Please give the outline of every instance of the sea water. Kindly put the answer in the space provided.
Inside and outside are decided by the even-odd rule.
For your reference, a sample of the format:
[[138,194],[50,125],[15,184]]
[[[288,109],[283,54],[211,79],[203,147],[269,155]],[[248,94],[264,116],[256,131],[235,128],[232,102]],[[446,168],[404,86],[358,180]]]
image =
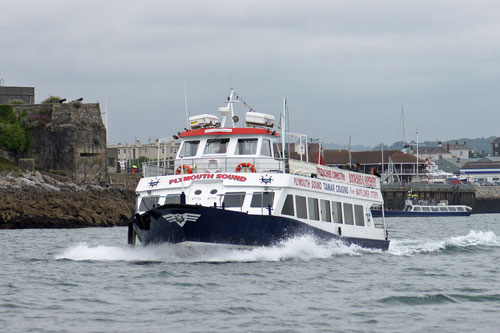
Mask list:
[[491,214],[466,217],[412,218],[392,218],[387,221],[391,244],[388,251],[370,250],[335,242],[320,244],[308,236],[294,238],[273,247],[248,250],[229,250],[191,251],[167,244],[144,247],[130,247],[126,244],[127,228],[117,228],[1,230],[0,235],[0,332],[500,332],[500,215]]

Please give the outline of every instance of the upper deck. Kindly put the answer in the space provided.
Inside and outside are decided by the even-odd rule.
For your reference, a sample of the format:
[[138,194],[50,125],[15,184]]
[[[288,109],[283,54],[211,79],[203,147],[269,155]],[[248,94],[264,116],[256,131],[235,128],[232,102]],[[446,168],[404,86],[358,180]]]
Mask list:
[[[232,90],[226,106],[218,109],[223,116],[221,122],[216,115],[205,114],[189,117],[190,128],[178,133],[173,137],[181,142],[175,160],[159,159],[151,163],[143,164],[144,177],[156,177],[166,175],[172,175],[185,176],[193,174],[232,173],[289,173],[307,177],[320,178],[336,182],[352,184],[363,187],[380,188],[380,183],[376,177],[307,162],[288,159],[287,137],[295,134],[286,131],[285,110],[281,117],[280,134],[276,129],[274,116],[256,112],[250,109],[245,116],[245,120],[241,127],[235,127],[240,118],[233,113],[233,103],[239,103],[239,98]],[[305,146],[305,155],[307,160],[307,136],[299,135],[301,141]]]

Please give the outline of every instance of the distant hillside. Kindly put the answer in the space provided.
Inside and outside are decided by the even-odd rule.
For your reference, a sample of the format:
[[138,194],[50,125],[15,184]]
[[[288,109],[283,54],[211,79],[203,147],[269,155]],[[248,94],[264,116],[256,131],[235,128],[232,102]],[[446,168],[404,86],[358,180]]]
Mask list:
[[[443,141],[443,147],[446,147],[446,143],[454,144],[457,142],[462,145],[465,141],[469,149],[478,151],[480,153],[484,151],[485,154],[491,154],[491,142],[498,137],[492,136],[487,138],[478,138],[474,139],[468,138],[462,138],[445,141]],[[351,151],[360,151],[379,150],[381,149],[380,145],[375,146],[355,145],[351,147]],[[348,145],[339,144],[333,143],[323,143],[324,149],[348,150]],[[399,141],[394,143],[391,145],[384,145],[384,150],[400,150],[404,148],[405,142]],[[434,147],[438,145],[437,141],[425,141],[423,142],[419,142],[419,146],[425,146]],[[415,147],[416,147],[416,141],[412,141],[408,143]]]
[[[466,142],[468,149],[475,150],[479,152],[483,152],[483,150],[485,154],[491,154],[491,142],[498,137],[492,136],[487,138],[478,138],[474,139],[468,138],[464,138],[454,139],[446,141],[443,141],[443,147],[446,147],[446,143],[455,144],[457,141],[460,145]],[[390,149],[403,149],[405,143],[401,141],[397,141],[387,148]],[[437,141],[425,141],[423,142],[419,142],[419,146],[425,146],[434,147],[438,145]],[[415,141],[410,142],[413,146],[417,145]],[[380,149],[377,147],[372,148],[375,150]]]
[[[324,149],[343,150],[347,150],[349,149],[348,145],[345,145],[333,143],[326,143],[324,144],[323,145]],[[372,149],[373,148],[369,146],[359,145],[355,145],[351,146],[351,152],[360,151],[367,151]]]

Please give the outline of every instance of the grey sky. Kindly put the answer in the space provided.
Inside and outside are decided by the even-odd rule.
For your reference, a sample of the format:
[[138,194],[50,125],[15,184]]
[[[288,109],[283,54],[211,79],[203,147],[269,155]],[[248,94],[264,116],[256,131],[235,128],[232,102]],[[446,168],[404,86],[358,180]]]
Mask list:
[[415,138],[415,129],[419,130],[419,140],[446,139],[500,135],[500,2],[496,1],[157,1],[0,1],[0,77],[6,85],[36,87],[37,103],[52,94],[74,100],[82,96],[86,102],[100,101],[103,109],[107,100],[110,143],[129,142],[170,136],[185,127],[184,82],[188,92],[188,107],[191,114],[214,113],[223,104],[231,86],[257,111],[279,115],[284,95],[288,99],[293,131],[323,138],[324,142],[347,143],[351,135],[353,144],[373,145],[401,140],[400,113],[404,104],[407,141]]

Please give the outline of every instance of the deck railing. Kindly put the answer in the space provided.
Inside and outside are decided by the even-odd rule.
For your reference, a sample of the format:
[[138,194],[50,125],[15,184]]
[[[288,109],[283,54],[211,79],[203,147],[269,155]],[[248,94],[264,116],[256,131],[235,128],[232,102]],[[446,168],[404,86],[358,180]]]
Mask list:
[[171,161],[154,161],[142,163],[143,177],[153,177],[178,174],[202,173],[237,172],[252,172],[252,166],[256,172],[277,173],[283,173],[285,169],[285,162],[281,159],[257,157],[259,158],[226,157],[224,158],[208,158],[186,159]]

